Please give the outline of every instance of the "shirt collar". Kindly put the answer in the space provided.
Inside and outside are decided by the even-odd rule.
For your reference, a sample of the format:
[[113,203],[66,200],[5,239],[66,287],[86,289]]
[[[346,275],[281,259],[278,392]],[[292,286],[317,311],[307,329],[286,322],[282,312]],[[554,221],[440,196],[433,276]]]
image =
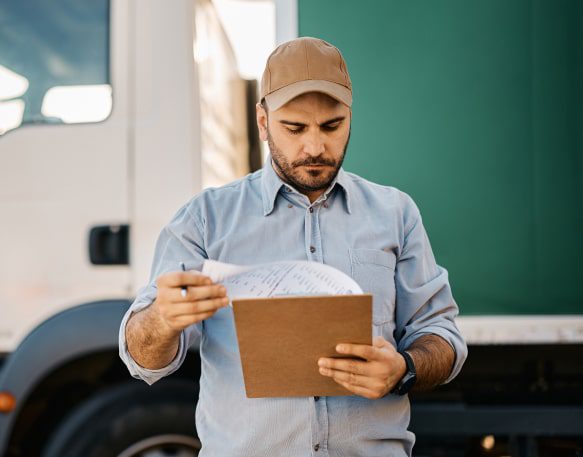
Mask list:
[[[282,186],[292,187],[282,181],[273,168],[271,157],[272,156],[268,155],[262,170],[262,198],[263,202],[264,216],[268,215],[273,211],[277,195]],[[338,174],[325,193],[327,197],[337,184],[344,192],[345,208],[348,214],[351,214],[350,201],[350,186],[351,182],[349,177],[341,167]]]

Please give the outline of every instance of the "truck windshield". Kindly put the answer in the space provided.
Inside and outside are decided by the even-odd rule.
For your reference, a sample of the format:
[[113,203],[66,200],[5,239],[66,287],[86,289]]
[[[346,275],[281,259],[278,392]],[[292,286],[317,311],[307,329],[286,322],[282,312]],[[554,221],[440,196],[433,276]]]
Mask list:
[[108,117],[112,107],[112,99],[109,70],[109,0],[5,0],[0,3],[0,135],[23,124],[57,124],[101,121]]

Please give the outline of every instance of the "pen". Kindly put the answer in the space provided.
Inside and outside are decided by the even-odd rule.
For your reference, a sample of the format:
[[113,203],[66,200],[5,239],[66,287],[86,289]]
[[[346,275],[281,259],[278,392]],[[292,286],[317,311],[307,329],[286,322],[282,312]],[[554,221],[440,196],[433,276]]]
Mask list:
[[[184,299],[186,297],[187,293],[187,288],[186,286],[182,286],[181,289],[181,295]],[[186,270],[184,262],[180,262],[181,271],[186,272]]]

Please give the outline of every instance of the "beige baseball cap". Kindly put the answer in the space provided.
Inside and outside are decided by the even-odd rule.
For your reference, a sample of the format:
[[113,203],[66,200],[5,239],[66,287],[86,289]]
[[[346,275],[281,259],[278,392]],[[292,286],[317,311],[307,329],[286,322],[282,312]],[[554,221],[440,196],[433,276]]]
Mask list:
[[282,44],[275,49],[268,58],[261,82],[260,99],[265,98],[269,109],[275,111],[297,96],[309,92],[323,92],[350,107],[352,103],[352,87],[345,60],[337,48],[324,40],[310,37],[302,37]]

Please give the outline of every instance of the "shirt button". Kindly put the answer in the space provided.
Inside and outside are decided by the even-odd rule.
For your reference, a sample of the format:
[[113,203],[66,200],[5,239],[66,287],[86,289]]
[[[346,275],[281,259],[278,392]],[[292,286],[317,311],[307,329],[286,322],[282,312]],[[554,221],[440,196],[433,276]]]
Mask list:
[[326,203],[323,204],[324,208],[328,208],[328,204]]
[[313,213],[314,209],[313,211],[313,207],[310,207],[309,210],[310,213]]
[[320,446],[321,445],[318,444],[314,445],[314,451],[318,452],[318,451],[320,447]]
[[288,204],[288,208],[292,208],[294,206],[292,204]]
[[313,253],[317,250],[316,249],[314,246],[310,246],[310,252]]
[[316,402],[319,401],[320,397],[319,396],[315,396],[314,399]]

